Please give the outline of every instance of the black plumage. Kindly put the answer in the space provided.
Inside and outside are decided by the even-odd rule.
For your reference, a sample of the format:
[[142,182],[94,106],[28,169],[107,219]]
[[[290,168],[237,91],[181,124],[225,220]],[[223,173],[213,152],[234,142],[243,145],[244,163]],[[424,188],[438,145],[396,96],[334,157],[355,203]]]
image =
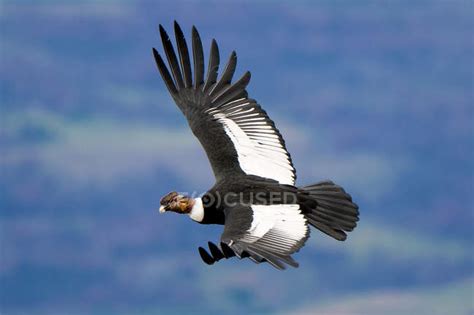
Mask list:
[[326,181],[299,188],[295,186],[296,172],[282,136],[272,120],[256,101],[248,97],[246,88],[250,81],[250,72],[246,72],[232,84],[237,64],[237,54],[232,52],[218,80],[220,57],[217,42],[212,39],[206,75],[204,67],[205,62],[201,39],[196,28],[192,27],[192,66],[185,37],[179,25],[175,22],[174,27],[178,56],[169,37],[160,24],[159,31],[170,71],[157,50],[153,48],[153,54],[160,73],[172,97],[185,116],[193,133],[199,140],[206,152],[217,182],[200,200],[202,214],[190,213],[196,208],[174,208],[176,212],[188,213],[201,224],[224,224],[224,229],[219,246],[209,241],[208,246],[210,254],[202,247],[198,248],[204,263],[211,264],[222,259],[231,257],[248,258],[257,263],[267,262],[279,270],[289,265],[297,268],[298,264],[291,256],[303,246],[309,237],[308,224],[338,240],[345,240],[348,232],[354,229],[359,218],[358,207],[344,190],[330,181]]

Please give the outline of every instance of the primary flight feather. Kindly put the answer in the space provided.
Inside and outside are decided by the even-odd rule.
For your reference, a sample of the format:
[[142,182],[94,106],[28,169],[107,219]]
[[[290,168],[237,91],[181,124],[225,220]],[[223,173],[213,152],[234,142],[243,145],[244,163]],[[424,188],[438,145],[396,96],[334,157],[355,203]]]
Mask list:
[[160,25],[159,30],[168,66],[154,47],[153,53],[157,66],[166,86],[175,102],[185,116],[193,133],[204,147],[216,179],[216,184],[200,198],[193,198],[172,192],[163,197],[160,202],[160,212],[170,211],[189,215],[194,221],[204,224],[219,224],[224,225],[219,247],[212,242],[208,243],[209,252],[200,246],[199,252],[204,262],[211,264],[221,259],[233,257],[248,258],[257,263],[266,262],[279,269],[285,269],[287,264],[296,268],[299,264],[290,256],[303,246],[308,238],[310,225],[338,240],[346,240],[346,233],[354,229],[359,218],[358,207],[344,189],[329,180],[302,187],[295,186],[296,172],[282,136],[272,120],[256,101],[248,97],[246,88],[250,81],[250,72],[245,72],[242,77],[232,82],[237,62],[237,54],[232,52],[218,80],[220,57],[217,43],[214,39],[211,44],[206,75],[203,48],[198,31],[193,26],[191,46],[193,61],[192,65],[187,43],[179,25],[175,21],[174,26],[177,51],[176,55],[173,45],[164,28]]

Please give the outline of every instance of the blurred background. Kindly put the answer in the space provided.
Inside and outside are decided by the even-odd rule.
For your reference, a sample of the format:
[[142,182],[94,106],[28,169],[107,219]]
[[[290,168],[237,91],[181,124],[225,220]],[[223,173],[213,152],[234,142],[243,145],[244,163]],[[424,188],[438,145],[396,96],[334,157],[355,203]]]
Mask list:
[[[328,2],[275,2],[45,1],[0,1],[1,68],[0,281],[0,314],[415,314],[473,314],[474,131],[473,94],[473,1]],[[189,38],[193,23],[200,31],[207,56],[211,39],[217,38],[224,62],[232,49],[238,51],[238,76],[248,69],[253,73],[248,93],[263,105],[283,133],[297,169],[299,186],[328,178],[347,188],[361,208],[361,223],[343,244],[314,231],[304,250],[295,255],[301,267],[283,272],[245,260],[222,261],[211,267],[202,263],[196,248],[220,237],[221,227],[201,226],[180,215],[158,215],[159,197],[172,190],[204,193],[214,181],[206,156],[171,99],[155,67],[150,47],[162,49],[157,31],[159,22],[172,34],[172,21],[176,18]]]

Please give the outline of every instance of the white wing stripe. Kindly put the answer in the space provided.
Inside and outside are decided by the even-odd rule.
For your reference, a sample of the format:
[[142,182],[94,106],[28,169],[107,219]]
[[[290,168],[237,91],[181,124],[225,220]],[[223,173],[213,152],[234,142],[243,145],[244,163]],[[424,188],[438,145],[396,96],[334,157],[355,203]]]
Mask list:
[[262,121],[262,122],[266,119],[263,117],[260,117],[256,118],[251,118],[243,120],[238,118],[234,119],[236,122],[240,121],[241,123],[245,122],[249,121],[248,122],[252,121],[256,122],[257,121]]
[[248,136],[256,140],[263,141],[274,144],[278,144],[281,148],[282,147],[280,142],[277,136],[276,135],[272,135],[253,133],[246,133]]
[[257,117],[262,116],[258,113],[254,113],[250,114],[242,115],[242,113],[238,113],[238,115],[230,115],[228,114],[225,116],[230,117],[236,116],[236,117],[232,119],[238,120],[242,120],[253,117]]
[[273,154],[282,154],[287,158],[288,158],[283,149],[273,145],[262,143],[259,142],[255,147],[260,151],[266,153],[269,151]]
[[279,152],[285,155],[286,156],[287,155],[285,150],[277,143],[271,142],[266,141],[260,138],[261,139],[256,139],[253,137],[248,137],[253,140],[257,143],[256,146],[258,148],[265,150],[269,150]]
[[293,246],[306,237],[309,232],[305,217],[301,212],[299,205],[295,204],[282,204],[278,205],[252,205],[253,217],[251,227],[247,230],[247,234],[244,236],[244,240],[250,243],[260,242],[261,243],[277,252],[289,252]]
[[238,113],[240,115],[249,113],[255,110],[255,108],[251,108],[247,110],[243,110],[242,108],[238,108],[238,110],[228,113],[227,116],[233,116],[237,114]]
[[282,159],[286,161],[286,163],[287,165],[289,161],[287,156],[275,150],[271,150],[263,148],[261,146],[259,147],[255,147],[256,153],[261,154],[259,155],[265,156],[269,158],[277,158]]
[[250,130],[256,130],[260,132],[271,132],[275,133],[275,130],[271,127],[262,123],[258,125],[248,125],[244,122],[241,122],[241,127]]
[[276,139],[273,141],[278,141],[279,144],[279,141],[278,136],[273,134],[262,132],[263,133],[249,132],[245,132],[249,135],[252,135],[261,138]]
[[295,180],[294,171],[288,152],[285,149],[278,134],[268,121],[264,113],[258,112],[255,107],[245,109],[242,107],[250,105],[249,101],[245,103],[239,102],[231,106],[224,105],[221,107],[208,111],[213,117],[223,125],[224,130],[234,145],[236,151],[238,156],[238,161],[241,168],[246,174],[259,176],[273,179],[283,184],[293,185]]
[[225,104],[216,108],[213,107],[206,110],[205,112],[208,113],[221,111],[223,109],[232,107],[232,105],[235,105],[235,107],[239,106],[248,105],[251,103],[247,102],[241,104],[242,101],[246,100],[245,98],[241,98],[236,100],[235,100]]
[[258,127],[260,129],[267,129],[272,130],[274,129],[270,126],[265,124],[266,123],[256,122],[242,122],[240,125],[243,127]]

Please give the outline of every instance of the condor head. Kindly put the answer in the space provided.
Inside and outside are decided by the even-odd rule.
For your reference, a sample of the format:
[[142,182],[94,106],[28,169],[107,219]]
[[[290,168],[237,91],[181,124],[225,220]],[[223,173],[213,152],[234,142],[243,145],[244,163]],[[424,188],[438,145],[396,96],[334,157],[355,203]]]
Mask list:
[[160,206],[159,210],[161,214],[167,211],[170,211],[182,214],[189,214],[194,205],[194,200],[191,198],[177,193],[173,191],[161,198],[160,202]]

